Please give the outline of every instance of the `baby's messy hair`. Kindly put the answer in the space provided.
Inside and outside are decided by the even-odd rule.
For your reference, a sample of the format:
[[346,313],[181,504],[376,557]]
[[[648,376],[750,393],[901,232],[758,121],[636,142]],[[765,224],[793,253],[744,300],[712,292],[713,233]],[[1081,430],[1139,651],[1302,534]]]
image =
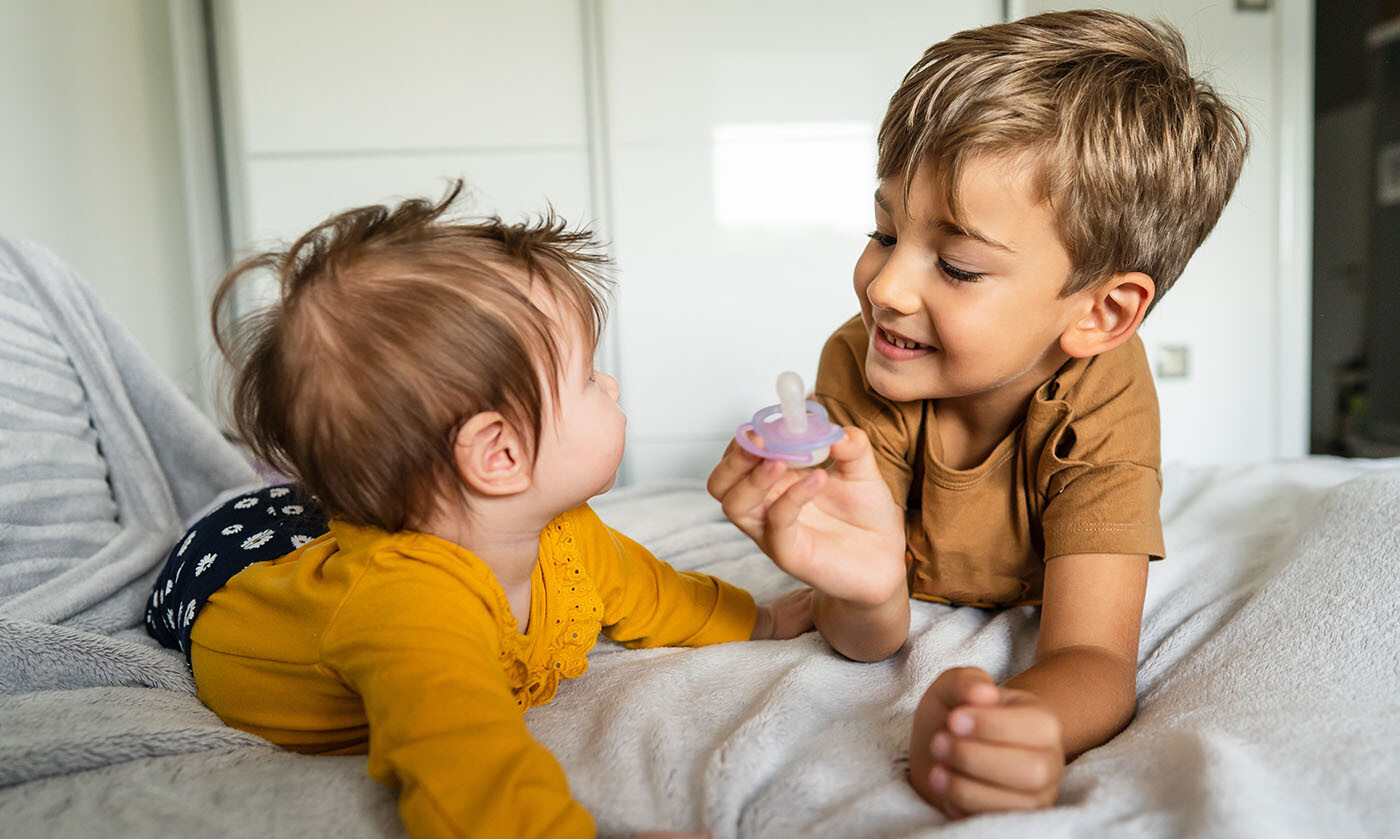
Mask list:
[[1068,295],[1094,286],[1113,274],[1139,270],[1154,280],[1159,301],[1219,219],[1240,174],[1249,143],[1246,121],[1212,87],[1190,75],[1185,44],[1176,29],[1111,11],[1089,10],[1047,13],[961,32],[929,48],[910,70],[892,98],[878,136],[878,177],[904,177],[905,189],[921,171],[939,175],[953,214],[962,212],[957,199],[960,175],[969,161],[983,154],[1008,156],[1029,166],[1041,198],[1049,201],[1074,268],[1061,294]]
[[[394,532],[411,527],[433,512],[442,493],[458,488],[452,441],[462,422],[482,410],[497,411],[525,435],[531,449],[538,443],[547,389],[561,379],[565,351],[555,324],[528,298],[532,285],[542,283],[563,311],[577,314],[593,347],[605,321],[609,261],[589,231],[571,229],[552,211],[515,225],[494,216],[467,221],[446,218],[464,188],[457,179],[441,200],[411,199],[394,206],[363,206],[333,215],[285,249],[258,254],[238,264],[220,283],[211,306],[215,340],[233,369],[229,411],[236,430],[257,458],[304,483],[332,516]],[[247,316],[230,318],[236,288],[264,271],[276,278],[276,301]]]

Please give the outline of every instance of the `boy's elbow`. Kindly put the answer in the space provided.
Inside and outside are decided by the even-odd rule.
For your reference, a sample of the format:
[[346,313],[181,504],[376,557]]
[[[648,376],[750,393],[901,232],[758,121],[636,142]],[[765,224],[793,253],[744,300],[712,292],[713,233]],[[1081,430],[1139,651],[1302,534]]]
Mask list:
[[843,656],[854,661],[865,663],[870,663],[882,661],[894,655],[902,648],[904,639],[892,640],[881,643],[861,643],[866,639],[837,639],[827,638],[834,650]]

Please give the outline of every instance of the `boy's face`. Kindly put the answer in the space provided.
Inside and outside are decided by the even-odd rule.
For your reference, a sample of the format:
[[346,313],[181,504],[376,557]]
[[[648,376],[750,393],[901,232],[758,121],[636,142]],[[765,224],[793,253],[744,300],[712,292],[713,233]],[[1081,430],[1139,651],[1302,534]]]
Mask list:
[[1072,269],[1069,254],[1059,240],[1049,203],[1036,201],[1029,172],[999,157],[980,157],[966,164],[960,185],[963,214],[959,224],[953,220],[939,176],[925,168],[916,175],[905,204],[903,178],[883,180],[875,196],[876,227],[854,270],[854,281],[870,343],[866,361],[866,374],[877,393],[895,401],[995,398],[999,393],[1022,399],[1067,359],[1057,340],[1083,311],[1082,295],[1058,296]]
[[612,487],[621,461],[625,442],[626,417],[619,405],[620,391],[616,379],[593,368],[594,350],[577,315],[573,311],[550,300],[535,298],[535,302],[558,326],[564,369],[558,382],[545,382],[546,392],[556,394],[558,403],[546,397],[533,473],[534,481],[562,510],[571,508]]

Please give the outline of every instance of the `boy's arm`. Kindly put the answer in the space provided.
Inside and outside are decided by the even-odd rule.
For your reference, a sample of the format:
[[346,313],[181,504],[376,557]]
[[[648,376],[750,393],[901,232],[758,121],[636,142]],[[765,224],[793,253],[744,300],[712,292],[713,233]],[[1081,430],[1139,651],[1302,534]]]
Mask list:
[[999,687],[979,668],[961,668],[943,673],[929,689],[915,714],[910,756],[911,782],[924,798],[950,815],[1048,806],[1055,801],[1065,761],[1108,740],[1126,726],[1135,712],[1137,650],[1147,573],[1147,555],[1109,554],[1072,554],[1047,561],[1040,633],[1035,664]]
[[1111,739],[1130,722],[1135,711],[1137,656],[1148,565],[1147,555],[1077,554],[1057,557],[1047,562],[1040,631],[1034,665],[1004,683],[1004,687],[1030,691],[1049,706],[1060,720],[1062,745],[1068,759]]

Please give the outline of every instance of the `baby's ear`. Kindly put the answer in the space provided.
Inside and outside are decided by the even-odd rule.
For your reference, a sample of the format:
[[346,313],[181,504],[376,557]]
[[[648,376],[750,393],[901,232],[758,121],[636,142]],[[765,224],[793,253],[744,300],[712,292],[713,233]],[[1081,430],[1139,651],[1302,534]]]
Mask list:
[[1087,358],[1115,348],[1131,338],[1143,320],[1155,295],[1155,282],[1148,276],[1140,272],[1129,272],[1112,276],[1107,282],[1082,292],[1084,304],[1078,317],[1061,335],[1060,344],[1063,351],[1071,357]]
[[524,441],[513,426],[498,412],[482,412],[471,417],[458,430],[454,443],[454,459],[459,477],[473,493],[488,496],[513,495],[528,489],[531,484],[532,470]]

